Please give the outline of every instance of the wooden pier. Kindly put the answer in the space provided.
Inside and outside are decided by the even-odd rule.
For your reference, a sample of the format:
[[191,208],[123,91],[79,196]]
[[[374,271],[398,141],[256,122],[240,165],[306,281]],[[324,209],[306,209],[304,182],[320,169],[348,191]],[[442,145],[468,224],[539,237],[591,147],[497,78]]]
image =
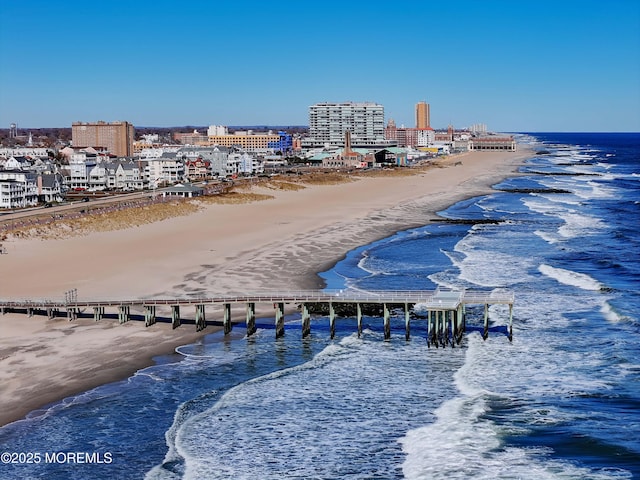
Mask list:
[[489,330],[489,306],[497,304],[507,305],[509,310],[508,327],[508,339],[512,340],[514,293],[507,291],[487,291],[438,289],[434,291],[374,291],[364,292],[356,290],[279,292],[199,298],[112,299],[104,300],[78,300],[76,289],[65,293],[64,300],[0,300],[0,314],[11,312],[21,312],[31,316],[35,314],[46,314],[50,319],[64,314],[69,320],[76,320],[81,313],[92,312],[95,321],[101,320],[108,312],[117,314],[119,323],[128,322],[132,317],[132,310],[141,312],[146,326],[155,324],[157,311],[163,309],[170,313],[171,323],[174,329],[181,325],[181,309],[195,308],[195,330],[200,331],[207,327],[206,308],[214,306],[222,307],[221,321],[226,335],[232,331],[231,306],[245,306],[247,336],[256,332],[256,304],[272,304],[275,311],[275,333],[277,339],[284,334],[285,305],[294,305],[301,313],[303,339],[311,333],[310,322],[312,311],[323,310],[328,314],[331,339],[335,334],[335,323],[338,316],[337,308],[347,306],[356,315],[358,336],[362,333],[362,320],[365,309],[374,306],[380,311],[383,322],[385,340],[391,337],[390,319],[392,311],[403,310],[405,322],[405,339],[410,340],[410,325],[413,312],[415,318],[417,305],[426,320],[428,346],[442,346],[459,344],[466,329],[466,310],[469,305],[484,306],[483,329],[483,339],[487,338]]

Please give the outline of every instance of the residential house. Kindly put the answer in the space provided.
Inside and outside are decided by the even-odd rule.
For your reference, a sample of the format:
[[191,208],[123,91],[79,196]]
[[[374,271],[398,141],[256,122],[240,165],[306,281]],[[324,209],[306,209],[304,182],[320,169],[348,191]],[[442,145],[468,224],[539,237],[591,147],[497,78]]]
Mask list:
[[37,176],[38,196],[39,201],[44,202],[58,202],[62,201],[63,179],[61,173],[42,173]]
[[246,153],[234,153],[229,156],[229,160],[233,162],[237,165],[237,173],[244,175],[254,175],[264,173],[264,162],[257,159]]
[[20,156],[12,156],[7,159],[4,165],[5,170],[27,170],[31,167],[32,163],[32,159],[28,157]]
[[185,162],[185,177],[189,180],[206,179],[211,177],[211,163],[209,160],[205,160],[200,157],[194,159],[187,159]]
[[106,165],[108,171],[107,182],[108,187],[113,189],[130,191],[133,190],[142,190],[144,185],[144,180],[137,163],[132,160],[116,160],[118,161],[108,162]]

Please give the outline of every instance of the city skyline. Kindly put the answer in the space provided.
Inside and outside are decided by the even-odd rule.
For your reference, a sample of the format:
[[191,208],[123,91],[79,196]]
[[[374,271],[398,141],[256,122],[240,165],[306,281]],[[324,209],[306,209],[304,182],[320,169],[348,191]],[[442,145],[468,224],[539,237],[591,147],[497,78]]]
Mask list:
[[181,3],[179,8],[167,0],[126,2],[114,0],[105,11],[103,4],[67,0],[63,5],[37,0],[25,4],[4,1],[0,6],[0,18],[5,19],[0,35],[0,128],[16,123],[22,128],[69,127],[73,122],[128,121],[137,126],[164,127],[183,125],[308,125],[310,105],[325,102],[372,102],[384,105],[385,119],[411,128],[415,123],[415,105],[422,100],[430,105],[431,125],[436,128],[484,123],[492,131],[640,131],[640,6],[630,0],[605,3],[592,1],[539,2],[461,1],[451,5],[404,1],[372,7],[362,2],[302,4],[286,1],[271,9],[250,1],[223,5],[193,0]]

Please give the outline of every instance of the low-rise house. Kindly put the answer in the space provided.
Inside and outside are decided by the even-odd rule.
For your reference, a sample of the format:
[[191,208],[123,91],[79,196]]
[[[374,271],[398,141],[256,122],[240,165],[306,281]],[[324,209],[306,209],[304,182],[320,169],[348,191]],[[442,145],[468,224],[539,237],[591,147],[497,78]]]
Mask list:
[[63,182],[62,175],[58,173],[44,173],[38,175],[37,179],[38,193],[38,198],[40,202],[58,202],[62,201],[62,191],[63,187],[62,182]]

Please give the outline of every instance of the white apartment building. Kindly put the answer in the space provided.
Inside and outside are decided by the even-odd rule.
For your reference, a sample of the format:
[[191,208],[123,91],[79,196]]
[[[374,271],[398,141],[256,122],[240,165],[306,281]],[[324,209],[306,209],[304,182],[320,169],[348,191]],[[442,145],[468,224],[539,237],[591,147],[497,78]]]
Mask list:
[[326,147],[344,146],[346,130],[351,132],[351,142],[353,147],[371,147],[382,146],[386,144],[384,133],[385,129],[384,120],[384,107],[379,104],[368,102],[345,102],[343,103],[319,103],[309,107],[309,137],[302,143],[307,147]]
[[0,208],[21,208],[38,205],[38,192],[37,175],[31,172],[13,171],[0,171]]
[[185,165],[180,155],[165,152],[161,157],[148,159],[147,168],[148,188],[157,188],[162,183],[172,184],[183,180],[185,172]]
[[435,131],[430,129],[428,130],[417,130],[417,146],[422,147],[427,147],[431,145],[435,142]]
[[207,134],[210,137],[220,136],[224,136],[229,135],[228,128],[229,127],[224,126],[220,126],[212,125],[208,127]]
[[65,180],[65,184],[69,189],[76,190],[85,190],[89,188],[89,173],[97,164],[96,156],[89,158],[84,154],[75,154],[70,157],[69,164],[66,169]]

